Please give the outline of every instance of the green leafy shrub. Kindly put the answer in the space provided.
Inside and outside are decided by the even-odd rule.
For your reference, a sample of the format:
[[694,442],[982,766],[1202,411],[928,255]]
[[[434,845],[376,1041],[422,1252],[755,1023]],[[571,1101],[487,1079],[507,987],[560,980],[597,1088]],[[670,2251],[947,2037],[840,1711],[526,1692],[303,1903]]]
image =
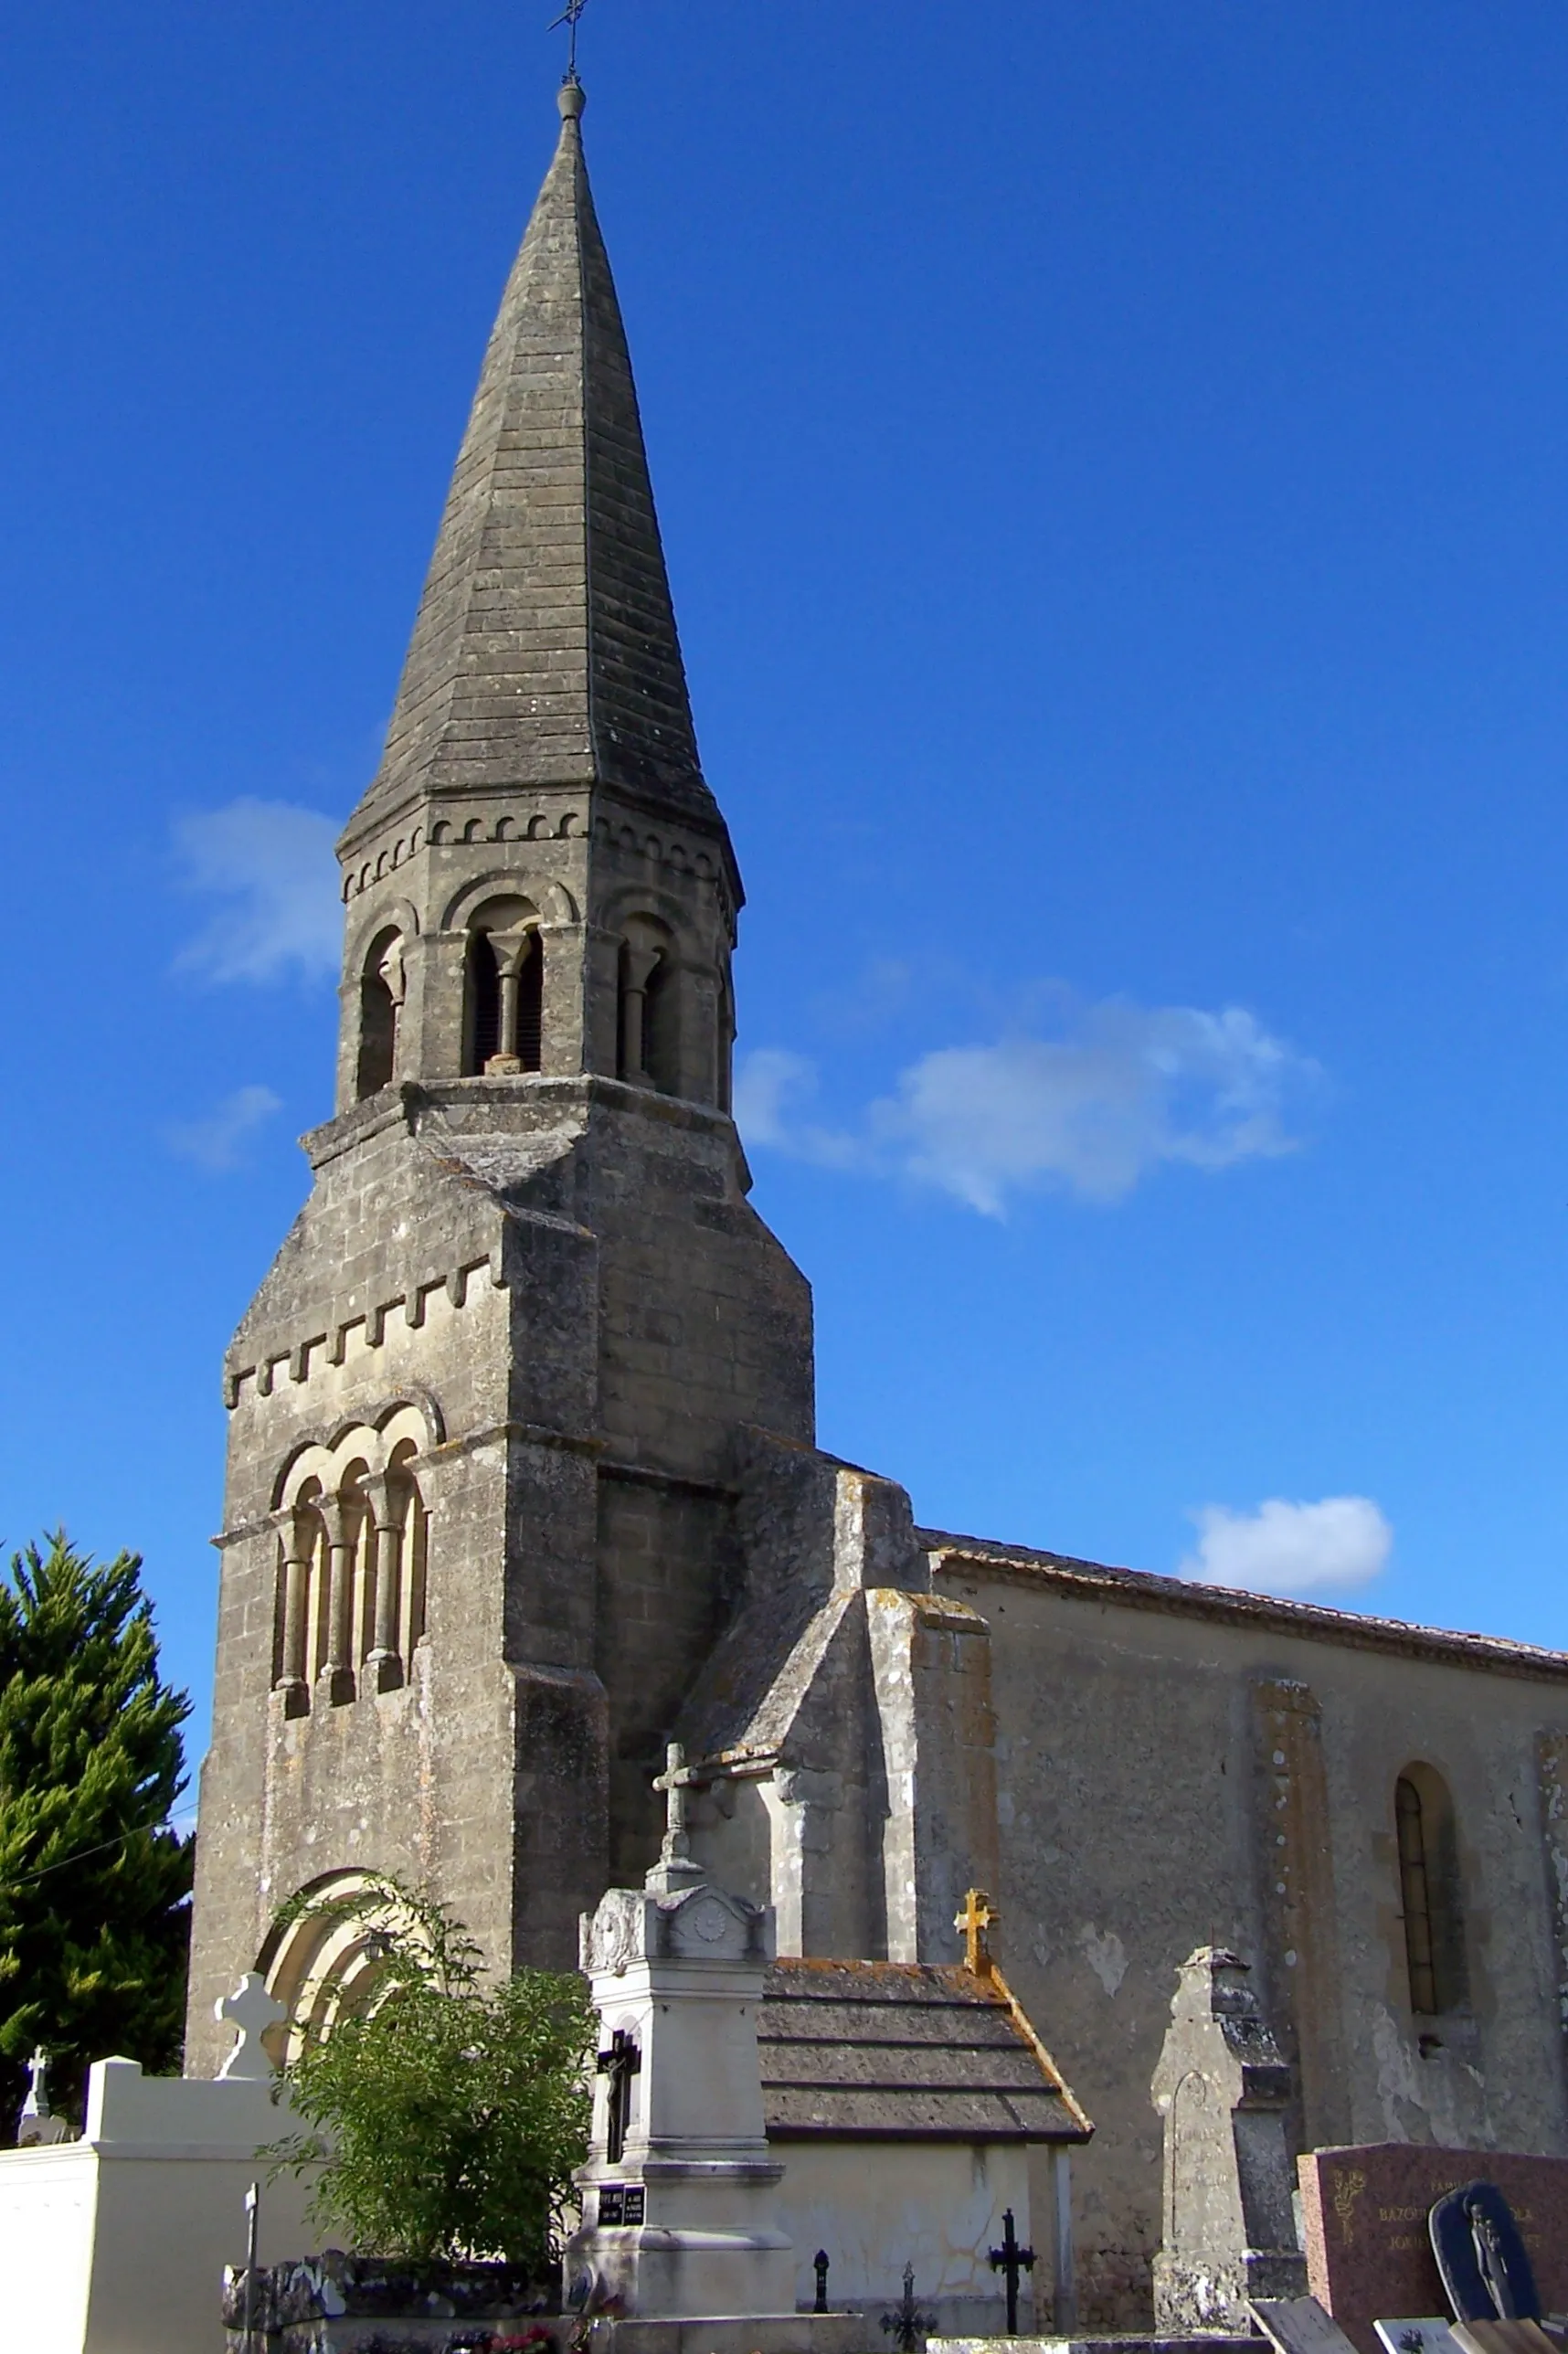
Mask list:
[[591,2105],[589,2064],[595,2021],[584,1982],[577,1975],[528,1970],[493,1984],[482,1978],[480,1951],[444,1906],[386,1876],[346,1899],[297,1903],[292,1914],[355,1920],[378,1960],[370,2006],[313,2034],[283,2073],[288,2092],[307,2129],[270,2153],[281,2167],[321,2166],[310,2211],[319,2229],[345,2232],[354,2252],[416,2263],[493,2258],[543,2269],[557,2249],[574,2170],[586,2156]]

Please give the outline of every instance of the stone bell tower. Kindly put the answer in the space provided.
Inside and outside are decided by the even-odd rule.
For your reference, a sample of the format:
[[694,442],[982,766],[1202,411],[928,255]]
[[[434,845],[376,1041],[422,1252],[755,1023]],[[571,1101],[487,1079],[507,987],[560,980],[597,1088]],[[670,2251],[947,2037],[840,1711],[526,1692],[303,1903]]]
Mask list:
[[660,1830],[649,1777],[731,1610],[736,1452],[763,1433],[790,1447],[812,1442],[811,1325],[807,1284],[746,1202],[749,1180],[729,1111],[733,950],[741,886],[726,826],[700,769],[624,333],[582,157],[580,87],[565,84],[560,140],[504,293],[459,457],[378,771],[341,837],[345,937],[336,1114],[305,1138],[313,1190],[229,1350],[229,1437],[214,1734],[202,1784],[188,2066],[207,2066],[214,1997],[255,1965],[298,2013],[341,1998],[356,1956],[276,1921],[291,1895],[387,1868],[444,1896],[499,1964],[574,1961],[577,1916],[652,1862]]

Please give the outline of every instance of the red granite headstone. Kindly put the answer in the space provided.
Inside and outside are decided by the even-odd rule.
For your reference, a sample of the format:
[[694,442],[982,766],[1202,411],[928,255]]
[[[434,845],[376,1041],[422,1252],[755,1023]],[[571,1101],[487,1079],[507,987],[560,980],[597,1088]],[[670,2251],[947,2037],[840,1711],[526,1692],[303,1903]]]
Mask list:
[[1568,2159],[1386,2144],[1319,2149],[1299,2158],[1309,2288],[1363,2354],[1383,2354],[1372,2326],[1376,2318],[1447,2316],[1448,2308],[1431,2248],[1426,2220],[1432,2204],[1446,2191],[1478,2179],[1497,2184],[1513,2211],[1530,2258],[1544,2311],[1568,2313]]

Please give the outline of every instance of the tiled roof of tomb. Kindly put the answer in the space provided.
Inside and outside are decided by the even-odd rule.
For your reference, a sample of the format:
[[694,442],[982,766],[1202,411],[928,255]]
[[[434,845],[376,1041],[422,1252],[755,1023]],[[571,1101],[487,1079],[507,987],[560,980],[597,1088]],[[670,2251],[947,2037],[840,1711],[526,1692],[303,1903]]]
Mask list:
[[959,1967],[796,1958],[778,1961],[768,1972],[758,2031],[764,2107],[768,2139],[825,2137],[1022,2142],[1081,2142],[1093,2130],[1000,1977],[986,1978]]

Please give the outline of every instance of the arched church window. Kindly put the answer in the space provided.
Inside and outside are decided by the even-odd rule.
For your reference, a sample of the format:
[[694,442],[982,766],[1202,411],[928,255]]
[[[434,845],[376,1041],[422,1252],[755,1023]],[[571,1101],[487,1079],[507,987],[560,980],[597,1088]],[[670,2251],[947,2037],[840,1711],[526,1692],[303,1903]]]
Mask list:
[[510,1076],[541,1069],[543,1044],[543,947],[535,910],[526,900],[511,896],[486,902],[471,918],[465,960],[464,1046],[462,1066],[464,1076]]
[[398,1018],[405,990],[400,936],[394,930],[380,935],[369,949],[361,974],[359,999],[359,1043],[355,1094],[362,1100],[389,1084],[395,1076]]
[[1401,1904],[1408,1988],[1412,2012],[1417,2017],[1438,2017],[1463,2007],[1467,1994],[1456,1827],[1452,1801],[1443,1778],[1427,1766],[1413,1764],[1395,1781],[1394,1804]]

